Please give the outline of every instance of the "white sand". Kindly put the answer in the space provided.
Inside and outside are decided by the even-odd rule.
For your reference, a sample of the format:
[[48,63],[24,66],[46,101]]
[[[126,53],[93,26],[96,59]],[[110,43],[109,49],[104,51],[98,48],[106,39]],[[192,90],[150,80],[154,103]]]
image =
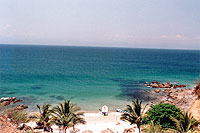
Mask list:
[[[130,125],[130,123],[129,122],[125,122],[120,120],[121,113],[115,112],[111,112],[113,113],[109,113],[108,116],[103,116],[102,114],[98,113],[85,113],[85,119],[87,122],[87,124],[83,125],[79,125],[74,128],[76,128],[80,129],[80,133],[83,131],[87,130],[91,130],[92,131],[95,133],[99,133],[103,130],[109,129],[108,128],[116,133],[123,133],[124,129],[127,129],[135,127],[136,133],[138,132],[138,128],[137,130],[136,125]],[[69,129],[66,131],[68,132],[71,130]]]
[[[111,112],[113,113],[109,113],[108,116],[103,116],[102,114],[98,113],[85,113],[85,115],[84,117],[87,123],[84,125],[78,125],[74,127],[80,130],[78,133],[81,133],[86,130],[90,130],[94,132],[92,133],[101,133],[102,130],[105,130],[109,128],[111,130],[115,133],[123,133],[124,129],[134,128],[135,129],[135,133],[138,133],[138,128],[137,130],[136,125],[130,125],[130,123],[129,122],[125,122],[120,120],[121,113],[115,112]],[[59,131],[57,126],[52,126],[54,133],[59,133]],[[32,127],[34,127],[36,123],[30,122],[28,125]],[[72,128],[70,128],[65,131],[68,133],[70,133],[70,130],[72,130]]]
[[[130,123],[129,122],[125,122],[120,120],[121,113],[115,112],[110,112],[112,113],[108,113],[108,116],[104,116],[100,113],[87,113],[83,114],[85,115],[84,117],[87,123],[84,125],[78,125],[74,127],[80,130],[80,131],[76,133],[81,133],[86,130],[90,130],[94,132],[92,133],[102,133],[100,132],[109,128],[111,130],[115,133],[123,133],[124,129],[127,129],[134,128],[135,132],[135,133],[139,133],[138,128],[137,130],[136,125],[130,125]],[[59,128],[57,126],[53,125],[52,128],[54,133],[59,133]],[[27,126],[35,127],[36,125],[36,123],[34,122],[30,122],[25,124],[29,125]],[[68,133],[70,133],[70,130],[72,130],[72,128],[70,128],[65,131]]]

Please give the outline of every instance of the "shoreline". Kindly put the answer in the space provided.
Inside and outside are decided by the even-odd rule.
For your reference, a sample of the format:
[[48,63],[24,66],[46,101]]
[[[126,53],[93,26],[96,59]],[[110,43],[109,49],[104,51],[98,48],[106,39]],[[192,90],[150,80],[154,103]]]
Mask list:
[[[110,112],[109,111],[108,116],[104,116],[100,113],[84,113],[84,116],[83,116],[87,123],[84,125],[79,125],[75,126],[75,129],[79,131],[81,133],[88,130],[93,131],[95,133],[100,133],[104,130],[110,130],[114,132],[115,133],[121,133],[125,130],[127,129],[131,129],[135,130],[135,133],[139,133],[139,132],[135,124],[131,125],[130,124],[129,122],[125,122],[120,120],[121,114],[123,113],[115,112]],[[58,126],[53,125],[52,128],[54,132],[55,133],[59,133],[59,131]],[[26,125],[32,127],[33,127],[37,125],[33,122],[28,122],[30,123],[26,123]],[[67,128],[66,132],[70,132],[72,129],[72,127],[68,129]],[[39,130],[37,131],[41,131],[43,130]]]
[[[146,112],[151,105],[154,105],[160,103],[168,103],[173,104],[180,108],[183,112],[183,110],[188,111],[198,120],[200,120],[199,115],[200,117],[200,113],[198,110],[200,107],[199,105],[200,101],[196,99],[196,97],[193,92],[194,92],[194,87],[193,89],[187,88],[154,88],[144,91],[144,95],[147,94],[152,97],[149,97],[149,101],[143,101],[142,106],[143,106],[147,103],[149,104],[148,105],[145,111]],[[75,126],[76,130],[80,132],[89,131],[95,132],[96,133],[100,133],[104,130],[105,131],[112,131],[113,133],[122,132],[125,130],[132,130],[136,133],[139,133],[138,129],[135,124],[131,125],[129,124],[131,123],[120,120],[121,114],[123,113],[112,110],[108,110],[108,116],[103,116],[103,115],[99,110],[95,111],[87,110],[79,110],[84,112],[84,116],[82,117],[88,122],[84,125],[79,125]],[[24,124],[31,127],[32,129],[37,126],[35,122],[29,122]],[[52,127],[54,133],[59,133],[59,129],[58,126],[54,125]],[[29,115],[36,114],[39,112],[37,111],[30,111],[26,109],[26,111]],[[72,131],[72,127],[68,129],[67,128],[66,132],[70,132]],[[43,130],[44,129],[37,129],[34,131],[39,132]],[[18,99],[15,98],[17,101]],[[125,108],[120,108],[123,109]]]

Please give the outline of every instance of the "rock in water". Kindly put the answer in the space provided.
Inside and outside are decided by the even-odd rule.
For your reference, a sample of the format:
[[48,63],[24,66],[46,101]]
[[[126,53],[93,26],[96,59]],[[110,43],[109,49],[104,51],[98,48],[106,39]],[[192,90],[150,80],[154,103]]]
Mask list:
[[159,93],[160,91],[160,89],[154,89],[154,92]]
[[28,108],[28,106],[23,104],[21,104],[17,106],[13,109],[16,110],[22,110]]

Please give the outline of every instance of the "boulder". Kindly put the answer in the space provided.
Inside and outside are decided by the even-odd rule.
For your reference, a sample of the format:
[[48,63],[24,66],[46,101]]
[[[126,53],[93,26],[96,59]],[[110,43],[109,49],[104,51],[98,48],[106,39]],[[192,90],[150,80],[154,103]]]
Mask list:
[[28,106],[23,104],[19,104],[21,105],[17,105],[14,109],[15,110],[22,110],[28,108]]
[[11,102],[14,102],[16,99],[16,97],[12,97],[8,100]]
[[150,85],[152,86],[150,87],[155,88],[159,88],[158,84],[154,84],[156,83]]
[[154,92],[159,93],[160,91],[160,89],[154,89]]
[[18,102],[21,102],[23,100],[17,99],[14,101],[13,102],[14,104]]
[[9,101],[11,99],[8,97],[4,97],[0,98],[0,103],[4,102],[5,101]]
[[183,85],[179,85],[175,84],[173,88],[183,88],[187,86],[182,84]]

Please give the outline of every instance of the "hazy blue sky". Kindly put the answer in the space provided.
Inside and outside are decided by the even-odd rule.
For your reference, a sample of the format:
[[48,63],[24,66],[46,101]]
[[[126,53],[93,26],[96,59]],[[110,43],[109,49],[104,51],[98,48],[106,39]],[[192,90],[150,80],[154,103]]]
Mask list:
[[138,47],[161,48],[185,48],[200,49],[200,0],[0,0],[0,43],[7,44],[48,44],[75,45],[102,46]]

